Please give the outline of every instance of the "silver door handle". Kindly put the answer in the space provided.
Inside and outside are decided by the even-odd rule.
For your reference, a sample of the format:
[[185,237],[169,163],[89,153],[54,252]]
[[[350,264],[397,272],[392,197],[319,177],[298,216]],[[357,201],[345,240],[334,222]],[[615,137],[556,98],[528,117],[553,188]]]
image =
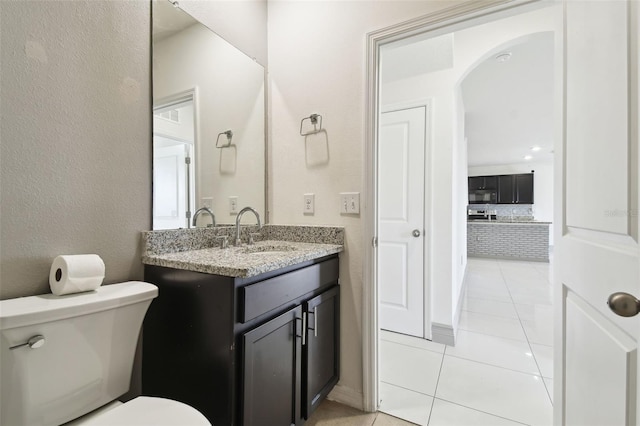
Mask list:
[[616,314],[623,317],[632,317],[640,313],[640,301],[634,296],[630,294],[622,292],[617,292],[610,295],[607,301],[609,308]]
[[413,237],[420,237],[421,233],[420,230],[416,229],[415,228],[412,232]]
[[37,349],[41,347],[45,344],[45,340],[44,336],[40,335],[35,335],[30,338],[27,342],[16,345],[9,348],[11,350],[17,349],[18,348],[27,346],[32,349]]

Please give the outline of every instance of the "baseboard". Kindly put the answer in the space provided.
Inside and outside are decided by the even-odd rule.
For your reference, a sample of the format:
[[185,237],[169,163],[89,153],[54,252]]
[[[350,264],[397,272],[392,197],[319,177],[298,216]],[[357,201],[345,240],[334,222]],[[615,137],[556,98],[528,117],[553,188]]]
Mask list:
[[329,394],[328,393],[327,399],[355,408],[359,410],[363,411],[364,406],[363,401],[363,393],[342,385],[337,384]]
[[452,325],[443,324],[432,322],[432,341],[435,342],[451,346],[455,346],[455,333],[454,329]]

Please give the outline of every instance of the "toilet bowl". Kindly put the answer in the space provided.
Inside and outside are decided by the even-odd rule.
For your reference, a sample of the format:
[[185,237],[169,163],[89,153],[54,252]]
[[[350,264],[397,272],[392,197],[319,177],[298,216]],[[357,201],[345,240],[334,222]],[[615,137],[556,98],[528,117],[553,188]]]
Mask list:
[[94,411],[66,424],[65,426],[114,426],[118,425],[127,426],[183,426],[210,425],[206,418],[197,410],[183,403],[163,398],[141,396],[124,403],[113,403]]
[[47,294],[0,301],[0,425],[46,426],[63,424],[124,426],[145,425],[210,425],[206,418],[194,408],[180,402],[162,398],[140,396],[125,403],[116,402],[118,398],[128,391],[136,347],[140,330],[147,308],[158,293],[157,287],[148,283],[133,281],[103,286],[94,291],[62,296]]

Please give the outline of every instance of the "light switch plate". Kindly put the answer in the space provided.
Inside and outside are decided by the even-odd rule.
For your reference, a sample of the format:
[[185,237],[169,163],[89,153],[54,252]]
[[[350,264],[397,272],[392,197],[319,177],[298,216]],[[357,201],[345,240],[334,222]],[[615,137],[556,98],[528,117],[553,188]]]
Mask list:
[[303,214],[313,215],[315,211],[315,195],[312,193],[307,193],[303,195],[304,202],[303,207]]
[[213,205],[213,197],[202,197],[201,202],[201,207],[205,207],[211,209]]
[[229,210],[230,214],[237,214],[238,212],[238,197],[236,196],[230,196],[229,199]]
[[360,193],[356,192],[346,192],[344,193],[340,193],[340,214],[360,214]]

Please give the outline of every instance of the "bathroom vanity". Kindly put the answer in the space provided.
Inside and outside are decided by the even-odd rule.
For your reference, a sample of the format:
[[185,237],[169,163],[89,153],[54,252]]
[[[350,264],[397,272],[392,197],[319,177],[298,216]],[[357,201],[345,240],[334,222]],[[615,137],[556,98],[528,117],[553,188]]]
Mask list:
[[342,244],[318,244],[295,241],[282,241],[283,235],[274,236],[276,226],[262,231],[268,240],[241,247],[200,249],[160,254],[144,253],[145,280],[158,286],[160,295],[151,305],[144,323],[143,344],[143,395],[171,398],[196,407],[215,425],[302,425],[339,380],[339,312],[340,304],[338,252],[342,250]]

